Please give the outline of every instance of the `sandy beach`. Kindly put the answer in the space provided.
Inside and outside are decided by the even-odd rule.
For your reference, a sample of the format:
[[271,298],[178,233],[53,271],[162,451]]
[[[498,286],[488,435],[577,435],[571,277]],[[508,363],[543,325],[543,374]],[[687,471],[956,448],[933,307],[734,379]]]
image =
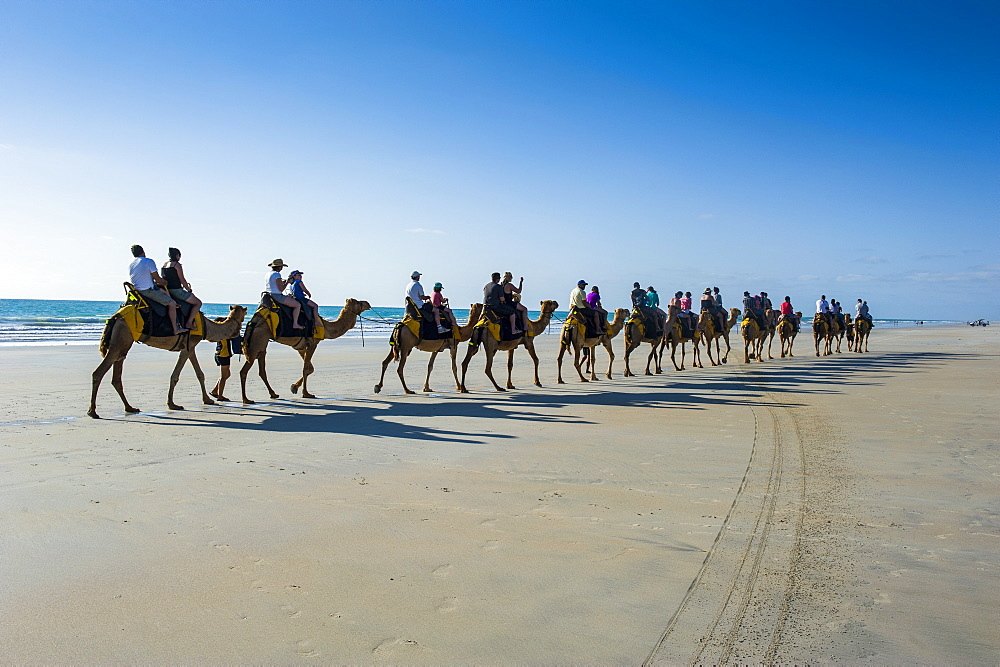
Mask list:
[[[592,664],[786,662],[995,663],[1000,661],[1000,443],[1000,330],[952,326],[873,331],[869,353],[813,357],[810,336],[799,336],[794,357],[744,365],[741,342],[725,366],[675,372],[668,361],[663,375],[623,379],[619,338],[614,380],[556,385],[557,335],[539,337],[542,388],[532,387],[529,357],[518,352],[512,392],[488,392],[481,353],[471,364],[468,396],[455,393],[446,357],[438,357],[431,394],[403,395],[391,367],[382,395],[373,394],[386,341],[335,340],[321,344],[309,386],[320,398],[304,401],[287,390],[301,366],[294,350],[271,344],[268,373],[281,398],[271,401],[255,375],[248,391],[260,403],[202,406],[192,371],[186,369],[176,395],[185,412],[164,408],[173,354],[136,345],[126,361],[125,390],[142,414],[126,416],[108,380],[98,400],[99,422],[85,417],[97,347],[0,348],[1,530],[0,662],[581,663]],[[416,351],[407,365],[408,384],[419,389],[428,355]],[[214,384],[213,346],[203,343],[198,356]],[[238,376],[226,394],[239,398]]]

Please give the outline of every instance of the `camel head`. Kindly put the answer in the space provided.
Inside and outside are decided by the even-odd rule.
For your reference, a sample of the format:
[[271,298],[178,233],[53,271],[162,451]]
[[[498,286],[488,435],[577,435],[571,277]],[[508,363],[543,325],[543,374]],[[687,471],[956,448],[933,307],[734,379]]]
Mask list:
[[553,300],[545,300],[540,302],[541,312],[550,314],[554,312],[559,306],[557,302]]
[[795,311],[794,316],[800,319],[801,319],[803,315],[804,314],[800,311]]
[[238,304],[231,304],[229,307],[229,314],[226,318],[218,317],[212,319],[213,322],[220,324],[230,320],[234,320],[242,324],[248,311],[245,306]]
[[370,303],[366,301],[361,301],[351,298],[347,298],[344,309],[349,313],[356,315],[359,315],[367,310],[371,309]]
[[478,320],[481,316],[485,307],[483,303],[475,303],[470,305],[470,319]]
[[620,320],[618,319],[624,320],[628,318],[630,314],[629,310],[625,308],[619,308],[614,310],[614,320]]

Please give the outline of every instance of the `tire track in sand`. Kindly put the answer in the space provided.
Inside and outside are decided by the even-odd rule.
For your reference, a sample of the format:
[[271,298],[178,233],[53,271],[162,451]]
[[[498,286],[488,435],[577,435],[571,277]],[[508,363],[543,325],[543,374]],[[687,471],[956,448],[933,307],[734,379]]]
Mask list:
[[[714,542],[682,600],[643,664],[686,663],[769,662],[776,655],[794,591],[793,564],[797,556],[804,503],[803,444],[793,409],[785,408],[757,382],[759,394],[746,397],[754,418],[754,437],[743,479]],[[750,374],[745,374],[746,384],[755,384]]]

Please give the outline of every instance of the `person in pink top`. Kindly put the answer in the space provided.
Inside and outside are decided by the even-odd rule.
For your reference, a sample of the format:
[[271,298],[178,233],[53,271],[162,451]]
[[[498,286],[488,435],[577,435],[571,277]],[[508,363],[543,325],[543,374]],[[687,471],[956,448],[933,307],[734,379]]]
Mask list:
[[680,304],[680,309],[683,311],[690,312],[692,305],[692,296],[691,292],[686,292],[684,297],[679,300]]
[[451,323],[452,327],[457,327],[458,323],[449,305],[448,299],[444,297],[442,293],[443,287],[442,283],[438,282],[433,285],[433,291],[430,299],[436,323],[439,333],[443,333],[445,330],[441,325],[441,315],[442,313],[448,317]]
[[586,299],[589,307],[597,312],[595,318],[596,322],[600,327],[600,331],[607,331],[607,311],[601,306],[601,299],[598,286],[594,285],[591,290],[591,292],[587,294]]

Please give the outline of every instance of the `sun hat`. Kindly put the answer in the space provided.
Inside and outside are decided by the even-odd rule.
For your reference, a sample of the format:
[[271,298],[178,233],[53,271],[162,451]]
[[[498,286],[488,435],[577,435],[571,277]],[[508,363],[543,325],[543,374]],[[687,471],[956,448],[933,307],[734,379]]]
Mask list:
[[703,293],[706,294],[710,294],[711,292],[711,288],[706,287]]
[[443,287],[442,283],[438,282],[436,282],[433,287],[435,289],[443,289]]
[[272,261],[269,265],[269,266],[274,267],[279,267],[284,268],[288,266],[289,265],[285,264],[281,258],[277,258]]
[[289,273],[289,277],[290,276],[298,274],[301,275],[304,273],[300,270],[294,270]]
[[578,281],[578,285],[585,285],[589,284],[584,280],[582,279]]
[[411,278],[416,279],[414,278],[419,278],[422,274],[418,271],[413,271],[411,274]]

